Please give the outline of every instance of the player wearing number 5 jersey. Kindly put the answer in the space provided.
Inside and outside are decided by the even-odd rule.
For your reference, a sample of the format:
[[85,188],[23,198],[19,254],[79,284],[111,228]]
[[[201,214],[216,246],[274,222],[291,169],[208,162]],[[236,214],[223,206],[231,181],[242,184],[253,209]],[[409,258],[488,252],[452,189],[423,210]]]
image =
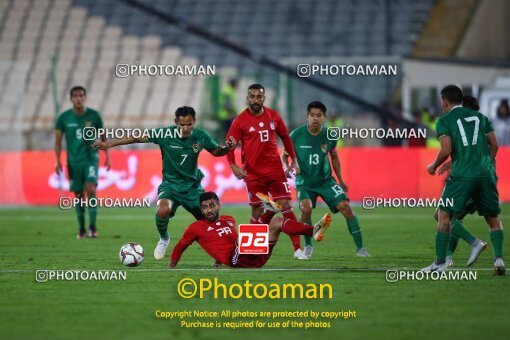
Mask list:
[[498,147],[492,126],[487,117],[476,111],[470,110],[462,107],[463,95],[461,89],[454,85],[449,85],[441,90],[441,105],[445,114],[436,123],[437,134],[441,144],[441,148],[433,163],[427,166],[427,171],[433,176],[437,168],[451,156],[452,162],[451,174],[447,181],[441,197],[443,202],[453,201],[453,206],[440,206],[438,227],[436,237],[436,261],[431,265],[421,270],[426,271],[443,271],[447,269],[446,257],[447,247],[450,239],[451,221],[461,218],[467,203],[471,198],[475,204],[479,214],[484,217],[490,229],[490,236],[494,249],[495,258],[494,265],[494,272],[498,275],[503,275],[505,271],[502,255],[503,239],[503,230],[499,215],[499,197],[494,174],[495,160]]
[[[93,141],[88,139],[84,135],[84,129],[96,129],[103,128],[103,122],[98,112],[85,106],[86,98],[86,89],[81,86],[74,86],[70,91],[70,99],[73,105],[72,109],[67,110],[59,115],[56,122],[55,131],[56,174],[60,174],[62,170],[60,157],[62,146],[62,141],[64,134],[67,148],[67,166],[70,189],[80,201],[85,198],[85,193],[88,200],[95,199],[98,176],[98,162],[99,158],[98,151],[91,148]],[[89,222],[89,236],[94,238],[98,236],[96,225],[97,211],[96,204],[88,204]],[[85,206],[78,203],[75,207],[79,226],[78,239],[86,237],[85,222]],[[110,164],[109,155],[106,150],[106,157],[105,165],[108,171]]]
[[[351,208],[346,192],[348,188],[342,179],[339,159],[336,149],[337,141],[328,139],[327,129],[323,127],[326,116],[326,106],[317,100],[309,104],[307,108],[307,124],[292,131],[290,135],[294,145],[300,170],[300,172],[296,177],[296,188],[298,195],[298,200],[301,211],[301,222],[310,224],[312,211],[319,197],[323,199],[334,214],[340,211],[346,220],[348,229],[354,240],[358,256],[365,257],[370,256],[363,246],[362,235],[358,220]],[[311,257],[313,250],[310,237],[305,236],[305,255]],[[289,152],[287,148],[282,155],[282,164],[287,165]],[[340,183],[337,183],[332,174],[328,153],[331,157],[331,163]]]
[[[282,208],[282,214],[286,218],[298,221],[290,204],[291,194],[280,160],[276,136],[280,137],[286,149],[291,150],[290,156],[293,160],[290,167],[298,169],[293,146],[286,126],[278,112],[262,105],[265,100],[265,88],[259,84],[249,85],[247,98],[248,106],[233,122],[227,134],[227,138],[233,138],[241,147],[243,168],[236,165],[235,156],[233,152],[226,156],[236,178],[245,180],[249,198],[249,203],[252,207],[251,223],[268,223],[273,216],[267,216],[268,220],[262,219],[262,212],[261,201],[257,195],[259,193],[266,196],[270,193],[272,197]],[[294,249],[294,257],[298,259],[307,259],[301,249],[299,236],[291,236]]]
[[[324,235],[330,224],[331,217],[328,213],[317,223],[313,226],[292,220],[279,217],[272,219],[269,224],[269,231],[268,236],[269,250],[267,254],[240,254],[237,245],[238,236],[234,218],[230,216],[220,216],[220,210],[221,206],[217,195],[213,192],[205,192],[199,198],[201,211],[203,218],[189,225],[182,237],[174,248],[170,256],[169,268],[175,268],[185,250],[195,241],[218,263],[237,268],[257,268],[263,266],[270,258],[272,251],[278,240],[281,232],[291,235],[308,235],[319,241],[323,240]],[[278,205],[274,202],[270,200],[264,202],[265,214],[269,212],[276,213],[280,211],[273,208]]]
[[136,143],[144,143],[149,142],[159,145],[161,151],[163,167],[162,174],[163,179],[158,189],[158,205],[155,219],[157,228],[160,235],[160,239],[154,251],[155,260],[160,260],[164,257],[170,238],[167,230],[169,219],[175,215],[177,208],[181,205],[198,220],[202,218],[199,201],[199,197],[204,191],[201,185],[201,181],[204,176],[197,163],[200,152],[205,149],[214,156],[219,157],[224,155],[231,151],[236,145],[231,141],[227,141],[225,146],[218,146],[207,131],[195,127],[196,115],[192,107],[182,106],[175,111],[175,125],[163,128],[150,130],[147,138],[127,138],[103,142],[95,142],[94,147],[101,149],[107,149],[114,146]]

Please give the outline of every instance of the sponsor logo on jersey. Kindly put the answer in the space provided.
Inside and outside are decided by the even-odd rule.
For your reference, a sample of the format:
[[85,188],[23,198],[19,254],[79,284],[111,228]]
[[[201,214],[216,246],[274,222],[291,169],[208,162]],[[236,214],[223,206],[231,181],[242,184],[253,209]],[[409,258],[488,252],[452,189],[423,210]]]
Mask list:
[[250,127],[249,132],[252,132],[256,130],[252,127]]
[[268,254],[269,250],[269,226],[266,224],[241,224],[239,226],[238,243],[237,241],[239,254]]
[[76,127],[79,125],[76,123],[71,123],[66,125],[68,126],[66,127]]
[[207,231],[215,230],[213,227],[209,226],[208,227]]
[[313,146],[305,145],[300,145],[299,148],[307,149],[311,149],[312,147]]
[[327,144],[321,144],[321,149],[323,153],[327,153]]
[[271,130],[275,130],[275,123],[274,122],[270,122],[270,126]]
[[260,127],[264,127],[264,123],[262,122],[260,122],[259,125]]
[[227,221],[228,224],[233,227],[234,225],[235,224],[231,221]]
[[192,145],[193,151],[196,153],[198,153],[200,148],[200,144],[198,143],[196,143]]

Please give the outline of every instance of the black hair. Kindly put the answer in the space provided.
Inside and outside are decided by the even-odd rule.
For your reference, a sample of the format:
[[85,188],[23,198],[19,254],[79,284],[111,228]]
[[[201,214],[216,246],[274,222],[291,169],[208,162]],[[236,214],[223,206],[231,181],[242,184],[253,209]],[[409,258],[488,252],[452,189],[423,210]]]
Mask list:
[[260,84],[252,84],[248,87],[248,91],[251,90],[260,90],[264,92],[265,92],[265,88]]
[[200,204],[204,201],[208,200],[213,199],[217,202],[219,202],[219,199],[216,193],[211,191],[207,192],[205,192],[200,195],[199,200]]
[[445,99],[448,103],[453,104],[461,104],[463,100],[463,95],[462,91],[458,86],[454,85],[448,85],[441,90],[440,94],[442,99]]
[[308,112],[313,108],[315,108],[320,109],[323,114],[326,114],[327,110],[325,105],[322,102],[318,101],[314,101],[310,103],[309,103],[307,107],[307,112]]
[[464,96],[463,99],[463,104],[462,104],[464,108],[470,109],[475,111],[479,111],[480,107],[477,99],[471,96]]
[[183,106],[178,108],[177,109],[175,112],[175,118],[177,119],[180,117],[184,117],[190,115],[191,115],[194,120],[196,118],[196,114],[195,110],[191,107],[187,106]]
[[74,86],[70,89],[70,93],[69,91],[70,96],[72,96],[74,91],[83,91],[84,95],[86,95],[86,89],[82,86],[81,86],[77,85],[79,86]]

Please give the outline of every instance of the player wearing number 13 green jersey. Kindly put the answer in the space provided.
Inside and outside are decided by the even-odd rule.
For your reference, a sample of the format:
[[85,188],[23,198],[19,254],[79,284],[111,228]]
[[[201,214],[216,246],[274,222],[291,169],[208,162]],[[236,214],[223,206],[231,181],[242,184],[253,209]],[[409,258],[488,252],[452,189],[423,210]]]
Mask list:
[[162,182],[158,188],[158,206],[155,219],[157,228],[160,235],[160,239],[154,252],[155,259],[160,260],[164,257],[169,241],[168,227],[169,219],[173,217],[178,207],[182,206],[198,220],[202,218],[199,199],[204,190],[201,185],[201,181],[204,176],[198,166],[198,158],[201,151],[205,149],[214,156],[220,157],[228,153],[236,146],[231,140],[226,142],[226,146],[219,146],[205,130],[199,128],[195,128],[196,114],[192,107],[182,106],[175,111],[175,125],[162,128],[149,130],[139,138],[127,138],[104,142],[95,142],[94,147],[100,149],[106,149],[110,147],[127,144],[148,142],[157,144],[161,151],[163,168],[162,173]]
[[[316,101],[309,104],[307,110],[307,124],[298,128],[291,132],[290,136],[293,142],[300,170],[296,177],[296,187],[301,213],[301,223],[311,223],[311,217],[312,209],[316,207],[317,198],[321,197],[333,213],[341,212],[347,221],[347,225],[356,246],[358,256],[369,256],[363,247],[362,236],[358,220],[351,209],[346,192],[348,188],[342,179],[339,158],[336,150],[337,140],[328,138],[327,129],[323,127],[326,116],[326,108],[323,103]],[[305,253],[309,258],[312,253],[311,238],[305,236]],[[285,151],[281,158],[286,165],[288,156]],[[340,183],[337,183],[332,174],[331,165],[338,178]],[[328,156],[331,155],[331,164]]]

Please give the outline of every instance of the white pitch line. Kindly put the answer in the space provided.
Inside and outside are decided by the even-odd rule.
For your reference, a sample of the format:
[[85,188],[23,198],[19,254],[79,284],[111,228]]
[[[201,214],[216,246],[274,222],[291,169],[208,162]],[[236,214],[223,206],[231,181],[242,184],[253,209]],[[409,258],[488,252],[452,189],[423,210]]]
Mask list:
[[[433,212],[429,214],[375,214],[368,212],[361,213],[357,215],[364,220],[399,220],[403,219],[410,220],[430,220],[431,224],[435,224],[436,223],[433,218]],[[53,215],[29,214],[23,213],[23,215],[4,216],[0,216],[0,221],[32,221],[36,220],[38,221],[73,220],[77,219],[73,211],[73,214],[63,212],[59,215],[51,214]],[[121,221],[137,219],[146,219],[153,216],[153,212],[146,212],[148,213],[132,214],[107,215],[101,214],[99,218],[103,220],[117,220]],[[174,220],[188,220],[191,216],[184,214],[178,214],[171,219]],[[510,215],[505,215],[503,214],[499,217],[504,219],[510,218]],[[340,219],[341,215],[334,219]]]
[[[145,269],[124,269],[128,272],[185,272],[189,273],[194,271],[199,272],[219,272],[223,273],[262,272],[273,272],[277,271],[290,272],[385,272],[389,270],[406,271],[417,271],[420,269],[406,268],[397,269],[393,268],[268,268],[252,269],[248,268],[244,269],[234,268],[176,268],[172,269],[164,268],[147,268]],[[116,269],[39,269],[35,270],[21,269],[0,269],[0,274],[19,273],[34,273],[38,270],[59,271],[118,271],[125,268]],[[494,268],[473,268],[469,269],[459,268],[450,268],[451,271],[492,271]]]

